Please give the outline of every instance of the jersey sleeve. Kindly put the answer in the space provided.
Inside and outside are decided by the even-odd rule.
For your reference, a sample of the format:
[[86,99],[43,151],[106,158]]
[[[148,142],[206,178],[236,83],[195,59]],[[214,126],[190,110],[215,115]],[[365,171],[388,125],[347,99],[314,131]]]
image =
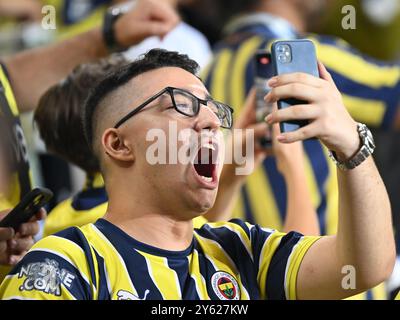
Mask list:
[[5,300],[15,299],[22,300],[80,300],[93,299],[96,291],[95,286],[91,282],[92,276],[84,251],[74,242],[58,236],[49,236],[36,243],[23,259],[17,264],[5,278],[0,287],[0,299]]
[[296,299],[296,285],[298,272],[303,258],[308,250],[320,237],[308,236],[304,236],[295,232],[291,232],[287,234],[273,230],[247,224],[249,229],[254,259],[254,262],[258,268],[257,279],[260,290],[261,298],[272,300],[292,300]]
[[390,129],[393,125],[399,108],[400,98],[400,64],[384,62],[369,57],[356,50],[343,40],[334,37],[311,35],[309,39],[313,41],[316,47],[318,59],[325,65],[332,76],[338,89],[342,94],[344,104],[354,119],[376,128]]

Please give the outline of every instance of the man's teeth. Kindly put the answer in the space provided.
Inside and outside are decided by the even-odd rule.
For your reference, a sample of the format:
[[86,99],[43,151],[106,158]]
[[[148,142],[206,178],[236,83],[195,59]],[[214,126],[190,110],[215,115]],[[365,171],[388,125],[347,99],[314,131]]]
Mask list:
[[208,182],[212,182],[212,177],[199,176],[202,178],[202,179]]

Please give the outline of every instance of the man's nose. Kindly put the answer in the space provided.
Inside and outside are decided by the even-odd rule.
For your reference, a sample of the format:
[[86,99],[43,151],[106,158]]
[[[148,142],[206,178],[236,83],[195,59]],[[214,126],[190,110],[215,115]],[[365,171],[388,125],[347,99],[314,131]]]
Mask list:
[[215,112],[212,111],[209,106],[201,105],[200,109],[195,126],[196,131],[206,130],[204,129],[212,130],[216,130],[220,128],[221,124],[221,123]]

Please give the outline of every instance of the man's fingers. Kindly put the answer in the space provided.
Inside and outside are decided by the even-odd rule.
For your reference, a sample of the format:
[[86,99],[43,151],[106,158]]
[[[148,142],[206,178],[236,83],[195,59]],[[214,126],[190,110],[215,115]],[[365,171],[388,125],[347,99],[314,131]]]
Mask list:
[[43,208],[42,207],[36,215],[36,218],[38,221],[46,219],[47,215],[47,211]]
[[13,228],[0,228],[0,241],[5,241],[9,240],[13,238],[15,234],[15,230],[14,232]]
[[272,113],[268,115],[265,119],[268,124],[272,124],[284,121],[295,120],[311,120],[317,118],[319,114],[320,110],[312,105],[297,105],[282,109],[281,109]]
[[18,229],[18,233],[22,236],[32,236],[36,235],[39,231],[39,224],[35,221],[33,222],[28,222],[21,225]]
[[31,237],[23,237],[25,238],[13,239],[8,241],[8,245],[10,254],[16,255],[20,255],[23,252],[28,250],[33,246],[34,242],[33,238]]
[[296,98],[300,100],[311,102],[316,101],[321,97],[321,91],[317,88],[301,83],[291,83],[287,84],[273,88],[265,97],[266,102],[275,102],[282,99],[292,98]]
[[323,81],[322,83],[321,79],[306,73],[302,73],[296,72],[295,73],[281,74],[283,75],[276,76],[272,78],[268,81],[268,85],[273,88],[274,87],[276,87],[288,84],[295,83],[300,83],[311,86],[317,88],[319,88],[323,86]]
[[277,140],[282,143],[292,143],[298,141],[302,141],[307,139],[312,138],[317,136],[317,128],[312,124],[310,124],[295,131],[283,133],[277,136]]
[[41,208],[35,216],[31,218],[31,222],[43,220],[47,217],[47,213],[45,209],[43,208]]

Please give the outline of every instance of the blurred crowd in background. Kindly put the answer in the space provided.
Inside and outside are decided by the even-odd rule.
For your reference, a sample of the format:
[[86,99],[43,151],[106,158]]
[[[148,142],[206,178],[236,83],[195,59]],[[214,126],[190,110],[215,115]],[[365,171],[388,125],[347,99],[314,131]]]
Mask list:
[[[5,56],[26,49],[40,46],[68,38],[102,24],[104,12],[112,5],[130,5],[133,1],[119,0],[0,0],[0,56]],[[308,21],[307,32],[337,36],[348,42],[363,53],[373,58],[395,63],[400,60],[400,0],[336,0],[329,3],[315,18]],[[198,62],[205,71],[212,58],[214,50],[218,49],[219,41],[224,37],[224,27],[230,18],[223,6],[230,2],[207,0],[158,0],[170,3],[179,13],[183,22],[163,39],[150,38],[124,52],[125,58],[132,60],[152,47],[160,47],[185,53]],[[80,190],[85,182],[85,172],[53,154],[47,152],[33,123],[33,116],[30,112],[21,115],[23,127],[27,140],[34,184],[45,186],[54,191],[55,195],[48,210]],[[395,226],[400,226],[400,145],[399,132],[374,128],[375,138],[378,146],[375,157],[390,195]],[[345,5],[354,6],[356,14],[356,28],[346,30],[341,26],[345,14],[342,10]],[[55,8],[55,28],[43,28],[43,20],[48,18]],[[307,0],[302,2],[312,6],[321,1]]]

